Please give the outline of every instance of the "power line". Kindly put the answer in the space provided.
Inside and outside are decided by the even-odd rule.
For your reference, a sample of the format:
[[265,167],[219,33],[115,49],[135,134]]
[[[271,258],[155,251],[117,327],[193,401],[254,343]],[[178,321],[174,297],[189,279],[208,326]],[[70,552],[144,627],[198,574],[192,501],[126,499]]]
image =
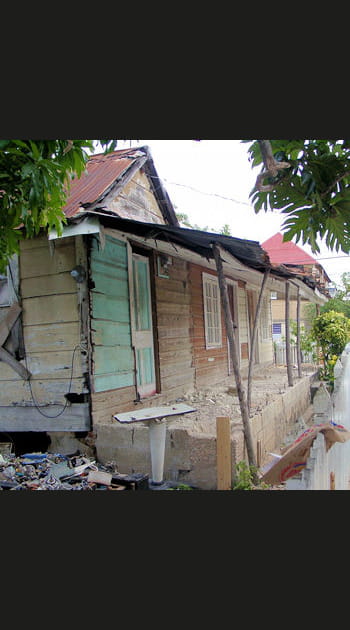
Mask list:
[[216,197],[229,201],[236,203],[245,205],[251,208],[252,208],[252,205],[246,202],[242,201],[229,197],[224,196],[217,193],[211,193],[205,192],[188,185],[181,184],[176,182],[172,182],[164,178],[163,181],[168,183],[167,184],[179,186],[193,191],[199,193],[203,195]]

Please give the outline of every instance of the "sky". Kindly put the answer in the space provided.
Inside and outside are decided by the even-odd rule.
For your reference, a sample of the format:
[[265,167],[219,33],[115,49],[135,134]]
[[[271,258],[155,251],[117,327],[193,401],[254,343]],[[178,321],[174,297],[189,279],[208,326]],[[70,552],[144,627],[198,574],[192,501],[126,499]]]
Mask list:
[[[219,232],[226,223],[232,236],[261,243],[282,230],[283,216],[277,211],[261,211],[256,215],[250,201],[249,196],[261,167],[252,168],[248,158],[248,145],[237,140],[141,140],[118,140],[118,149],[147,145],[150,150],[156,170],[177,212],[186,214],[192,226],[204,228],[208,231]],[[332,282],[341,285],[341,273],[350,272],[350,257],[341,252],[332,251],[319,241],[321,252],[316,255],[311,253],[311,248],[300,241],[296,244],[314,258],[322,265]]]

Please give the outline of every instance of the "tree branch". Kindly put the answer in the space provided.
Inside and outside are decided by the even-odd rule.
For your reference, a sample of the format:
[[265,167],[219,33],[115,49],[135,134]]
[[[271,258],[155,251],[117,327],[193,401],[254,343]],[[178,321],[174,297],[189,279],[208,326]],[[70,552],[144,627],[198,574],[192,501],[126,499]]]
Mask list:
[[262,181],[268,176],[275,177],[279,171],[289,167],[291,165],[287,162],[280,162],[276,161],[273,155],[272,150],[271,144],[269,140],[258,140],[265,169],[263,172],[258,175],[255,186],[260,192],[271,191],[275,188],[275,184],[263,185]]

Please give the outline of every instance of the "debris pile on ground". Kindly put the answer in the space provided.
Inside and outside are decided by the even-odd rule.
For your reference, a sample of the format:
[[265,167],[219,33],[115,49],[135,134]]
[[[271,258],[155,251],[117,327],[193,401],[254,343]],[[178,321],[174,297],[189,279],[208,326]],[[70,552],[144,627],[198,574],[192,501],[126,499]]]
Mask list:
[[96,490],[149,490],[148,475],[140,474],[120,474],[113,462],[107,465],[97,464],[95,460],[78,453],[73,455],[65,455],[57,453],[46,453],[38,452],[28,453],[18,456],[10,452],[1,452],[0,457],[0,490],[87,490],[91,491]]

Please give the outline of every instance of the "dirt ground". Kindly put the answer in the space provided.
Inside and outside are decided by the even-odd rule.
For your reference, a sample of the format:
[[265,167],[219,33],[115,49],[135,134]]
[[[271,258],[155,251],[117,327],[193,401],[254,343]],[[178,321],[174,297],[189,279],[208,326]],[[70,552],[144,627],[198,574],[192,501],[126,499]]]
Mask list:
[[[234,423],[242,424],[241,413],[234,375],[232,375],[218,388],[209,389],[181,398],[181,401],[195,408],[195,412],[176,418],[176,427],[189,430],[195,433],[216,434],[216,416],[229,416]],[[260,411],[288,389],[288,378],[286,366],[268,366],[262,372],[254,374],[251,393],[251,416]],[[310,364],[303,364],[302,377],[312,374],[316,371],[315,366]],[[293,368],[293,379],[296,383],[298,379],[297,368]],[[247,379],[242,379],[243,385],[247,393]]]
[[[198,436],[198,433],[216,435],[216,417],[221,416],[229,416],[235,425],[242,425],[241,413],[234,375],[232,375],[218,388],[197,392],[181,399],[181,401],[195,408],[195,412],[176,418],[176,428],[183,428]],[[251,415],[257,413],[270,404],[289,387],[288,382],[287,366],[272,366],[264,368],[260,373],[254,374],[251,395]],[[280,448],[288,445],[304,430],[312,417],[311,406],[303,418],[298,419],[295,424],[295,429],[285,439]],[[315,373],[317,369],[313,364],[302,364],[302,377],[308,376]],[[285,483],[269,486],[269,490],[285,490]],[[294,384],[299,380],[297,368],[293,366],[293,378]],[[242,379],[243,385],[247,393],[247,379]]]

